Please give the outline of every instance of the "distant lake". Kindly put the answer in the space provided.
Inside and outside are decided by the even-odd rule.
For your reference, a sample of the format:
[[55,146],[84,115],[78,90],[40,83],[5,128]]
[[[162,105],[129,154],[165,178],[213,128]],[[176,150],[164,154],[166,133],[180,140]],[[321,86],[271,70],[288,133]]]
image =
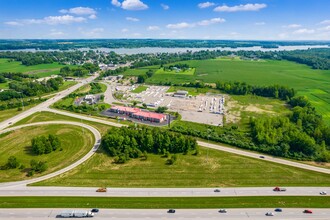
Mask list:
[[[301,50],[305,50],[313,48],[330,48],[328,45],[304,45],[300,46],[280,46],[277,48],[262,48],[261,46],[245,47],[232,48],[228,47],[203,48],[169,48],[153,47],[131,48],[115,48],[117,49],[109,48],[101,48],[93,49],[92,50],[97,51],[96,50],[104,52],[110,52],[112,51],[118,54],[125,54],[130,55],[142,53],[144,54],[151,53],[183,53],[189,51],[195,52],[204,50],[208,50],[212,51],[216,50],[227,51],[241,51],[239,50],[248,51],[284,51]],[[26,49],[22,49],[18,50],[0,50],[1,51],[18,51],[27,52],[48,51],[60,51],[58,50],[46,50]],[[83,51],[87,51],[91,49],[87,48],[81,48],[77,50]],[[74,51],[72,50],[66,50],[69,51]]]

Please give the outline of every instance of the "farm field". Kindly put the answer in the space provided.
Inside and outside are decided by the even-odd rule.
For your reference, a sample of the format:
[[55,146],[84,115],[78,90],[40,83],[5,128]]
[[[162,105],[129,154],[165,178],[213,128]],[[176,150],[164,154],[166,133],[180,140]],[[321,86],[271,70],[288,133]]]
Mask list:
[[[94,137],[91,132],[78,126],[66,125],[45,125],[41,126],[33,126],[24,128],[0,135],[0,156],[1,166],[4,166],[9,156],[15,156],[22,166],[23,164],[25,168],[19,169],[0,170],[0,182],[7,182],[27,179],[26,174],[30,165],[30,161],[33,159],[37,161],[47,161],[48,168],[42,175],[56,171],[69,165],[83,157],[92,148],[94,141]],[[31,143],[32,138],[35,137],[50,134],[54,134],[58,136],[60,140],[62,148],[48,154],[36,155],[32,152]],[[40,174],[36,174],[34,176],[40,176]]]
[[100,151],[82,165],[62,175],[48,180],[33,184],[40,186],[89,186],[98,187],[102,186],[111,187],[140,187],[144,188],[153,187],[213,187],[270,186],[278,185],[285,186],[328,186],[330,183],[330,175],[318,173],[267,162],[262,160],[249,158],[216,150],[201,148],[199,156],[177,154],[178,158],[175,164],[170,166],[166,164],[166,159],[159,155],[149,154],[147,160],[134,159],[124,164],[113,164],[113,158]]
[[0,68],[1,72],[19,72],[31,74],[35,75],[39,77],[44,77],[59,73],[60,68],[64,67],[64,65],[61,65],[57,63],[47,64],[42,64],[30,66],[26,66],[21,64],[21,62],[15,61],[8,62],[9,59],[0,59]]
[[194,75],[195,71],[195,68],[189,68],[189,69],[184,71],[182,70],[178,72],[174,70],[164,70],[164,68],[162,68],[158,69],[155,73],[156,74],[169,74],[177,76],[180,75],[192,75],[190,76]]
[[222,208],[275,208],[279,207],[286,208],[303,208],[307,207],[314,208],[329,208],[328,197],[323,197],[315,196],[311,197],[303,196],[280,196],[272,197],[257,196],[253,197],[185,197],[168,197],[150,197],[146,198],[142,197],[65,197],[0,197],[0,208],[77,208],[75,207],[84,208],[106,208],[143,209],[164,209],[173,208],[177,209],[182,208],[193,208],[197,209],[206,208],[213,208],[217,209]]
[[[330,123],[330,70],[316,70],[312,69],[306,65],[298,64],[293,62],[285,61],[266,60],[258,61],[253,61],[234,59],[211,59],[199,61],[195,60],[178,62],[179,63],[185,63],[192,67],[196,67],[196,71],[193,76],[184,74],[173,76],[173,74],[154,74],[151,78],[147,79],[147,83],[155,84],[168,82],[177,83],[192,82],[199,80],[208,83],[214,83],[218,81],[236,81],[245,82],[252,85],[270,85],[277,84],[287,86],[293,88],[297,91],[297,95],[306,95],[320,114],[322,114],[326,122]],[[143,72],[144,73],[150,68],[148,67],[144,67]],[[138,69],[137,71],[142,71],[142,69]],[[129,71],[133,72],[136,70],[131,70]]]

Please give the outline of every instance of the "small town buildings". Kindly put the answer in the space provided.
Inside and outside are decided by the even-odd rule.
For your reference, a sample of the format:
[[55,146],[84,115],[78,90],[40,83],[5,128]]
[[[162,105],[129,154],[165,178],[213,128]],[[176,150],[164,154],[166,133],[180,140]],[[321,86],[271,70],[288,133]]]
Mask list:
[[166,120],[166,116],[165,114],[150,112],[140,110],[142,109],[129,107],[119,106],[112,106],[108,111],[120,114],[124,114],[130,117],[135,118],[141,120],[149,121],[153,122],[160,123]]
[[184,98],[188,96],[188,91],[180,90],[176,92],[173,94],[173,97],[179,97]]
[[93,95],[86,95],[84,99],[85,102],[91,105],[91,104],[95,104],[96,102],[95,96]]

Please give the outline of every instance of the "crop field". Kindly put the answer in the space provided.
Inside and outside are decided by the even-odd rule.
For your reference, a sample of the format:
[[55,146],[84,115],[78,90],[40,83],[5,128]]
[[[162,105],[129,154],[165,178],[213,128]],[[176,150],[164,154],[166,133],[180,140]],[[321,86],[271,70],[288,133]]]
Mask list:
[[158,69],[155,73],[156,74],[167,74],[176,75],[174,76],[179,75],[189,75],[193,76],[195,72],[195,68],[190,68],[187,70],[176,71],[174,70],[164,70],[164,68],[162,68]]
[[114,164],[113,159],[100,151],[82,165],[62,175],[42,182],[36,183],[33,185],[54,186],[90,186],[99,187],[103,186],[112,187],[210,187],[228,187],[251,186],[272,186],[276,185],[289,186],[328,186],[330,183],[330,175],[303,170],[256,159],[249,158],[216,150],[201,148],[199,156],[178,154],[178,159],[174,165],[166,165],[166,159],[160,155],[149,154],[147,160],[134,159],[124,164]]
[[[195,61],[197,60],[180,62],[178,63],[185,63],[192,67],[196,67],[196,71],[194,75],[178,74],[173,78],[173,74],[154,74],[152,78],[147,79],[147,82],[152,84],[170,82],[175,83],[192,82],[199,80],[208,83],[214,83],[218,81],[236,81],[245,82],[252,85],[271,85],[275,84],[282,85],[294,88],[297,92],[297,95],[306,95],[320,114],[322,114],[326,122],[330,123],[330,70],[316,70],[312,69],[306,65],[298,64],[293,62],[285,61],[266,60],[258,61],[253,61],[234,59],[211,59],[209,60]],[[148,70],[148,67],[144,67],[144,72]],[[129,70],[133,72],[134,70]]]
[[9,59],[0,59],[0,68],[1,72],[20,72],[29,74],[33,74],[39,77],[44,77],[59,73],[60,68],[64,67],[64,65],[61,65],[57,63],[47,64],[42,64],[30,66],[26,66],[21,64],[21,62],[15,61],[10,61],[9,63]]
[[[45,125],[41,126],[27,127],[7,133],[1,135],[0,140],[0,156],[1,166],[4,166],[9,156],[15,156],[20,163],[25,168],[19,169],[0,170],[0,182],[14,181],[27,179],[26,173],[30,166],[30,161],[33,159],[39,161],[47,161],[48,168],[46,172],[42,173],[42,175],[56,171],[69,165],[83,157],[92,148],[94,141],[94,137],[91,132],[78,126],[66,125]],[[52,134],[58,135],[61,143],[61,148],[62,148],[48,154],[40,155],[36,155],[32,152],[31,143],[32,138],[42,135],[47,135]],[[40,176],[40,174],[35,174],[35,176]]]

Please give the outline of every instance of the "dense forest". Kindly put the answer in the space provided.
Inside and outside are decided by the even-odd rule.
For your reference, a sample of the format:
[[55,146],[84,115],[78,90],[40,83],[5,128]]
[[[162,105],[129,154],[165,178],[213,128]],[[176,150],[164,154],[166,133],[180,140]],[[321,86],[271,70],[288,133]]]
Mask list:
[[173,153],[187,153],[190,151],[197,151],[197,143],[195,139],[184,135],[153,127],[151,128],[144,126],[131,127],[112,128],[108,132],[102,139],[101,147],[111,156],[116,157],[115,162],[121,163],[125,162],[131,158],[136,158],[140,157],[144,154],[148,153],[161,154],[165,154],[166,152]]

